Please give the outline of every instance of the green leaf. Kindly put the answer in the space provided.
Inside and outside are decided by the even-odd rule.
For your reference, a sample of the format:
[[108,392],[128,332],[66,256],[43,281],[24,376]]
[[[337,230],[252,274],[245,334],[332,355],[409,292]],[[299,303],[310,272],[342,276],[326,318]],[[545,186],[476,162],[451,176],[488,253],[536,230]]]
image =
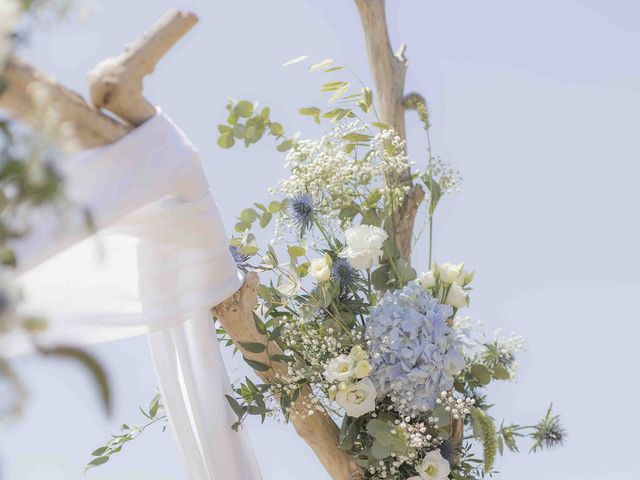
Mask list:
[[246,128],[244,124],[237,123],[233,128],[233,134],[235,138],[240,139],[244,139],[245,135]]
[[337,90],[335,92],[329,99],[329,103],[333,103],[334,102],[343,96],[349,89],[351,84],[350,82],[346,82],[344,85]]
[[305,255],[306,254],[306,250],[304,247],[300,246],[288,246],[287,248],[288,254],[292,257],[301,257]]
[[291,356],[283,354],[275,354],[270,357],[273,361],[284,363],[292,363],[295,359]]
[[244,222],[250,224],[255,221],[258,217],[258,216],[257,212],[253,209],[249,208],[243,210],[240,215],[240,219]]
[[368,142],[371,138],[371,136],[354,132],[353,132],[343,136],[342,139],[349,142],[359,143],[364,142]]
[[86,471],[97,466],[107,463],[109,461],[109,457],[107,456],[101,456],[94,459],[90,462],[89,462],[85,468],[85,472]]
[[281,210],[281,203],[277,201],[271,201],[268,207],[269,212],[274,213],[274,214],[280,212]]
[[233,136],[233,132],[228,131],[223,133],[219,136],[219,137],[217,141],[218,146],[222,148],[227,149],[232,148],[235,143],[234,137]]
[[471,367],[470,371],[473,377],[477,380],[480,385],[486,385],[490,383],[491,379],[491,374],[489,370],[484,365],[476,364]]
[[90,454],[93,456],[102,456],[108,449],[108,447],[106,445],[95,450]]
[[245,100],[241,100],[234,108],[234,112],[239,116],[248,118],[253,114],[254,106],[251,102]]
[[260,343],[247,343],[239,342],[239,343],[241,347],[249,352],[254,353],[261,353],[265,351],[266,350],[266,346]]
[[257,371],[264,372],[269,370],[270,368],[269,366],[257,361],[249,359],[243,356],[244,361],[255,370]]
[[392,448],[388,446],[384,445],[380,441],[375,440],[371,447],[371,454],[374,458],[378,460],[382,460],[388,457],[393,453],[394,453]]
[[493,373],[493,377],[498,380],[509,380],[511,375],[510,374],[510,373],[505,367],[502,363],[498,363],[494,369]]
[[283,66],[289,66],[303,61],[310,57],[307,56],[309,55],[301,55],[297,57],[284,63],[283,62]]
[[314,107],[308,107],[304,108],[301,108],[297,111],[302,115],[311,116],[315,116],[319,115],[321,112],[320,108]]
[[281,143],[276,147],[279,152],[285,152],[289,150],[293,147],[293,140],[289,139]]
[[333,59],[331,58],[327,58],[313,65],[309,68],[309,72],[313,72],[327,68],[332,62],[333,64]]
[[270,133],[275,136],[278,137],[283,135],[284,134],[284,130],[283,126],[279,123],[276,122],[272,122],[269,127],[270,129]]
[[240,404],[239,404],[237,400],[229,395],[225,395],[226,398],[229,404],[233,411],[240,420],[244,416],[244,411]]
[[264,228],[268,225],[272,218],[272,213],[268,212],[264,212],[260,218],[260,222],[259,223],[261,228]]

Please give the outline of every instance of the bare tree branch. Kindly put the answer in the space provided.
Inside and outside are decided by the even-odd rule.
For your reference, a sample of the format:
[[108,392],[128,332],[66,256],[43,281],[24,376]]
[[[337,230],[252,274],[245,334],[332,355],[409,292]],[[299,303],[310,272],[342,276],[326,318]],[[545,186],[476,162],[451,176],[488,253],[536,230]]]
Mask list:
[[[406,47],[403,43],[395,53],[392,48],[387,25],[385,6],[385,0],[354,0],[359,12],[364,34],[366,47],[373,78],[376,106],[381,122],[388,124],[402,138],[406,141],[404,97],[406,71],[408,64],[405,54]],[[413,185],[408,165],[398,181],[412,185],[404,200],[395,213],[395,224],[386,228],[393,233],[401,256],[410,263],[414,223],[418,208],[425,195],[420,185]]]

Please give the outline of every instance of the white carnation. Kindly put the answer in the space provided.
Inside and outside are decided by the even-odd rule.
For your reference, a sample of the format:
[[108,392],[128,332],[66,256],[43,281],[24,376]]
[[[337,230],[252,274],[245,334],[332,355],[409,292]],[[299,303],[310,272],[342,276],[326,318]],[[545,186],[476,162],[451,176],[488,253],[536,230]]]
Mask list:
[[379,259],[382,254],[382,247],[384,242],[387,238],[387,233],[382,229],[378,227],[369,225],[357,225],[346,230],[345,234],[347,247],[341,252],[340,256],[347,259],[351,266],[359,270],[364,270],[372,267],[378,264]]

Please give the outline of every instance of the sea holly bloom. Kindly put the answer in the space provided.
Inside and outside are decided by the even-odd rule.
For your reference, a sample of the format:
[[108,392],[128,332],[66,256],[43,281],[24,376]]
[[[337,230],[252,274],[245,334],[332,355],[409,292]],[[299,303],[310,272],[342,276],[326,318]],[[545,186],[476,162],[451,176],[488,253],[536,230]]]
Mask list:
[[451,471],[449,462],[443,458],[438,450],[433,450],[426,454],[422,462],[418,468],[419,478],[422,480],[446,480],[448,477]]
[[346,242],[346,247],[340,254],[340,256],[347,259],[352,267],[359,270],[369,269],[378,264],[379,259],[382,254],[382,247],[384,242],[388,237],[386,232],[382,229],[378,227],[370,225],[359,225],[348,228],[345,232]]
[[315,204],[311,195],[307,193],[300,193],[293,196],[289,199],[289,213],[295,225],[299,228],[301,238],[309,230],[310,230],[317,218],[317,207]]
[[348,385],[344,388],[339,390],[336,396],[336,401],[345,411],[348,416],[353,417],[359,417],[371,411],[375,410],[375,404],[377,393],[374,384],[369,378],[365,378],[352,385]]

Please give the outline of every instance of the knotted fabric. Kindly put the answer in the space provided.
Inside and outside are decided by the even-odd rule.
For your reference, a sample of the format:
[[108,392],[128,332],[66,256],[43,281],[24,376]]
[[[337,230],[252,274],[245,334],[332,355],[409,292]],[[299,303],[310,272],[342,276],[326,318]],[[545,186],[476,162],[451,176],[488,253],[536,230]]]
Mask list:
[[[32,231],[15,245],[19,266],[18,283],[24,298],[20,313],[44,317],[50,325],[40,342],[53,345],[81,345],[147,333],[161,393],[176,440],[192,480],[251,480],[261,478],[252,449],[244,432],[233,432],[230,427],[235,419],[224,396],[230,389],[209,309],[240,289],[243,279],[228,250],[228,243],[215,202],[204,175],[198,153],[182,132],[159,110],[158,114],[114,144],[85,151],[65,160],[62,166],[71,207],[62,215],[57,211],[42,211],[30,218]],[[26,338],[8,337],[2,350],[21,354],[31,348]]]

